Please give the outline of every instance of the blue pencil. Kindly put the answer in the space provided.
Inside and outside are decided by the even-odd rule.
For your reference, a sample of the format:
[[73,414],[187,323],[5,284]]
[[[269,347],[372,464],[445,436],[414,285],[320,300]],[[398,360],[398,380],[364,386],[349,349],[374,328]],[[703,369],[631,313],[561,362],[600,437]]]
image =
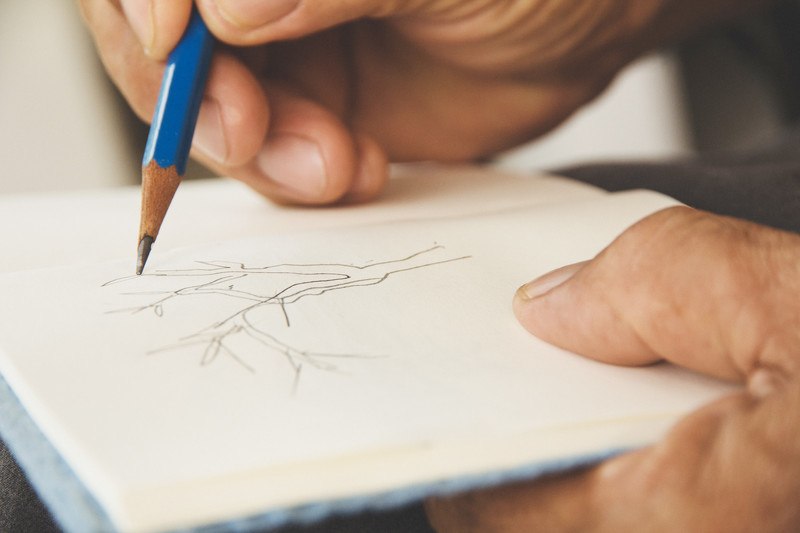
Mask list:
[[188,26],[179,43],[169,56],[142,163],[142,203],[136,273],[141,274],[173,197],[184,174],[199,110],[204,91],[214,45],[214,40],[196,9],[194,9]]

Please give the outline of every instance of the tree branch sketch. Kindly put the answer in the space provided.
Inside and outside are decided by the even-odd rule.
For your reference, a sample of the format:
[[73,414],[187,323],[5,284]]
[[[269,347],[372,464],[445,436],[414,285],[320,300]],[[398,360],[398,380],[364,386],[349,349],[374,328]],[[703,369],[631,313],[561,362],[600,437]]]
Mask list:
[[235,304],[233,310],[210,324],[177,340],[174,344],[151,350],[150,354],[196,346],[200,352],[200,366],[210,365],[221,356],[229,358],[248,371],[254,373],[255,369],[234,346],[236,338],[248,338],[255,343],[258,352],[272,352],[281,355],[290,366],[293,373],[293,391],[297,389],[301,374],[305,367],[334,372],[338,370],[336,359],[369,358],[376,356],[341,353],[327,353],[304,350],[281,340],[271,326],[267,329],[252,316],[260,310],[273,307],[279,310],[281,327],[291,328],[290,307],[305,298],[321,297],[333,292],[379,285],[398,275],[466,259],[471,256],[446,257],[444,245],[435,245],[399,258],[361,264],[331,263],[309,264],[286,263],[264,266],[249,266],[241,262],[219,261],[196,261],[193,268],[169,270],[158,270],[138,276],[129,276],[109,281],[103,287],[135,283],[143,278],[165,278],[182,282],[180,288],[151,291],[137,291],[121,293],[126,296],[135,296],[144,300],[144,304],[112,310],[107,312],[135,314],[150,311],[160,318],[164,316],[167,308],[178,301],[198,296],[215,297]]

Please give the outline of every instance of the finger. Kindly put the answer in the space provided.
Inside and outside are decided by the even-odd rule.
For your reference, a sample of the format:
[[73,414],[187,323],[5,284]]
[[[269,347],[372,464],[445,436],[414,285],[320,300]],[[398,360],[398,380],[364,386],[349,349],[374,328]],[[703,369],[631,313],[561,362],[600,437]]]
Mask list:
[[741,393],[719,400],[690,415],[675,426],[658,445],[621,455],[589,469],[560,476],[426,501],[425,509],[437,533],[516,533],[522,531],[593,531],[597,532],[638,531],[645,523],[647,531],[795,531],[800,523],[800,512],[795,504],[800,485],[800,464],[794,459],[798,452],[796,419],[784,415],[800,407],[800,388],[797,382],[785,385],[767,398],[757,399]]
[[534,483],[518,483],[450,497],[431,498],[425,502],[425,510],[432,526],[439,533],[517,533],[525,531],[587,531],[592,518],[590,497],[592,492],[591,478],[584,472],[577,472],[566,475],[541,479]]
[[221,53],[215,55],[209,72],[209,76],[193,139],[193,149],[202,155],[205,161],[224,174],[230,169],[236,168],[252,160],[260,151],[267,131],[270,115],[268,104],[261,85],[253,76],[249,69],[237,59],[227,54]]
[[[243,180],[269,197],[284,203],[323,204],[335,202],[352,189],[355,201],[376,195],[386,178],[386,163],[382,152],[372,141],[355,139],[336,116],[315,102],[292,95],[288,90],[276,88],[270,91],[274,114],[269,132],[270,109],[262,86],[239,60],[226,54],[217,54],[213,60],[193,144],[194,154],[217,172]],[[93,29],[105,66],[136,113],[144,120],[150,121],[154,109],[164,65],[147,58],[123,15],[107,1],[88,5]]]
[[388,181],[388,158],[382,147],[373,138],[363,135],[357,135],[356,140],[358,163],[353,181],[346,194],[340,199],[344,203],[364,203],[375,199],[382,193]]
[[243,45],[260,44],[273,41],[298,38],[349,21],[367,17],[379,17],[422,12],[437,2],[423,1],[377,0],[338,0],[334,2],[327,0],[198,0],[197,4],[204,19],[212,31],[222,40],[232,44]]
[[124,13],[148,56],[154,59],[163,60],[176,45],[183,33],[188,23],[192,7],[192,0],[120,0]]
[[149,59],[145,55],[142,47],[118,4],[103,0],[83,0],[81,4],[82,14],[93,36],[102,62],[109,75],[138,116],[144,120],[150,120],[157,96],[161,77],[163,70],[163,65]]
[[[206,160],[218,167],[236,167],[252,159],[261,147],[267,127],[268,117],[267,103],[260,84],[240,61],[226,54],[216,54],[213,59],[195,133],[194,146],[205,155]],[[153,116],[164,67],[163,63],[147,58],[122,15],[104,1],[97,6],[105,6],[105,13],[95,12],[97,22],[92,27],[96,37],[102,59],[107,70],[137,115],[148,123]]]
[[800,464],[795,459],[800,449],[795,437],[799,428],[795,418],[784,416],[800,407],[800,384],[795,380],[764,398],[755,398],[743,392],[720,400],[693,413],[675,426],[659,444],[606,462],[592,472],[596,509],[604,512],[600,521],[612,525],[608,530],[627,531],[645,522],[655,531],[795,531],[800,523],[800,513],[794,503],[800,490]]
[[[269,112],[262,86],[239,60],[227,54],[216,54],[213,59],[194,137],[194,148],[210,166],[220,169],[233,169],[252,161],[261,150],[268,124]],[[163,63],[147,58],[123,14],[106,1],[88,2],[84,6],[84,13],[97,43],[101,58],[108,72],[135,112],[143,120],[149,122],[152,118],[164,69]]]
[[259,150],[249,162],[239,167],[222,166],[217,169],[243,180],[256,190],[277,202],[310,205],[329,204],[340,200],[352,189],[355,200],[372,196],[381,189],[386,175],[386,159],[375,143],[364,139],[357,140],[336,116],[318,103],[297,95],[282,87],[267,86],[271,114],[269,130]]
[[293,94],[288,90],[276,87],[268,89],[273,112],[273,122],[264,143],[256,157],[255,162],[259,175],[248,182],[255,188],[266,192],[268,196],[282,202],[310,204],[325,204],[334,202],[344,195],[353,180],[356,167],[356,147],[350,134],[338,118],[325,108],[308,99]]
[[724,378],[741,380],[759,366],[788,367],[786,354],[794,351],[798,341],[792,329],[777,326],[800,318],[791,297],[800,289],[797,273],[800,256],[797,236],[684,208],[673,208],[653,215],[628,230],[594,260],[529,284],[518,291],[514,304],[516,316],[527,329],[544,340],[595,359],[620,364],[645,364],[664,358],[696,370]]

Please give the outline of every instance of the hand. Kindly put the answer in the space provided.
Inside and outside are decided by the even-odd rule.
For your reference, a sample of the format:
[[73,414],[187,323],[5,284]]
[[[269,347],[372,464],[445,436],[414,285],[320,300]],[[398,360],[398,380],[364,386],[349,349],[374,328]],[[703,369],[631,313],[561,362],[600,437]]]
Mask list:
[[527,329],[544,340],[598,360],[622,365],[645,365],[664,359],[706,374],[747,384],[746,390],[720,400],[684,418],[658,445],[623,455],[586,470],[544,480],[430,501],[427,506],[431,521],[439,533],[460,532],[504,533],[538,531],[742,531],[779,532],[800,530],[800,326],[800,236],[683,208],[673,208],[653,215],[629,229],[594,260],[556,271],[519,289],[514,304],[516,315]]
[[[278,201],[314,204],[373,198],[381,189],[387,176],[387,160],[467,160],[493,154],[547,131],[602,90],[620,67],[653,43],[655,35],[676,33],[671,28],[690,26],[688,20],[707,18],[733,2],[753,2],[757,0],[707,0],[702,11],[690,0],[525,0],[196,0],[203,17],[213,33],[223,42],[248,48],[227,47],[215,55],[196,133],[193,154],[217,172],[236,177]],[[187,24],[193,0],[81,0],[80,4],[108,72],[138,115],[145,120],[151,120],[165,60]]]

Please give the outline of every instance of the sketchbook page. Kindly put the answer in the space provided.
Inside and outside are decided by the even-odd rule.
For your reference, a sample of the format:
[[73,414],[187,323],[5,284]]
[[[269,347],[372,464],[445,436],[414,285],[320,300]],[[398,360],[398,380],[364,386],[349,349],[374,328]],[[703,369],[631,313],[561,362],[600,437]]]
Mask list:
[[[272,234],[305,229],[322,229],[409,218],[434,218],[484,212],[527,205],[600,196],[607,193],[594,187],[563,178],[505,173],[488,167],[464,166],[406,165],[393,168],[393,177],[383,198],[365,205],[327,208],[295,208],[275,206],[241,183],[231,180],[210,180],[183,183],[175,197],[154,249],[154,255],[173,248],[217,240]],[[130,260],[135,253],[141,194],[139,188],[121,188],[96,191],[0,197],[0,226],[15,229],[4,234],[4,249],[14,252],[0,253],[0,272],[75,264],[86,264],[117,259]]]
[[130,277],[128,262],[0,275],[0,370],[36,422],[123,531],[148,531],[183,527],[331,499],[345,498],[549,461],[570,461],[652,441],[669,421],[726,390],[722,384],[667,365],[627,370],[588,361],[537,341],[516,323],[509,304],[517,286],[555,267],[590,258],[633,221],[674,202],[653,192],[616,194],[583,203],[551,205],[468,218],[397,223],[270,236],[179,249],[153,256],[146,276]]

